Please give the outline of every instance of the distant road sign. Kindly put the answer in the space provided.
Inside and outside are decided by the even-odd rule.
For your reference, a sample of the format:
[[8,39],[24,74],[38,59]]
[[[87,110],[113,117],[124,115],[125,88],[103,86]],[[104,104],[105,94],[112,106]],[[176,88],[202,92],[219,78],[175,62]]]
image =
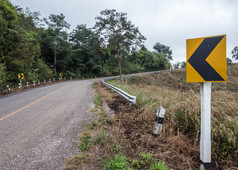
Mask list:
[[23,73],[19,73],[18,75],[18,79],[24,79],[24,74]]
[[227,71],[226,56],[226,35],[218,35],[220,36],[205,37],[201,38],[189,39],[186,40],[187,60],[187,82],[226,82],[227,76],[226,69]]
[[58,74],[62,77],[63,75],[63,73]]

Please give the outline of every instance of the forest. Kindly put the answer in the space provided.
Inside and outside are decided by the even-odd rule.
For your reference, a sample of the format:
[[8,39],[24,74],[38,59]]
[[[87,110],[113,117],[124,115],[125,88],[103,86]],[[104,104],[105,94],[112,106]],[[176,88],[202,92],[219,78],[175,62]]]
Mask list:
[[18,81],[18,73],[24,73],[24,80],[29,82],[51,78],[58,78],[61,71],[65,77],[80,78],[89,78],[109,76],[132,73],[150,71],[169,68],[172,57],[172,51],[169,47],[158,42],[154,46],[154,50],[149,52],[144,45],[145,37],[140,33],[139,29],[135,26],[127,18],[127,14],[108,9],[101,11],[100,15],[95,18],[95,27],[89,28],[83,24],[78,24],[75,29],[70,29],[70,25],[65,19],[63,14],[56,15],[52,14],[47,18],[40,18],[40,12],[31,12],[29,8],[23,9],[21,7],[12,5],[8,0],[0,0],[0,89],[4,88],[8,85],[15,85]]

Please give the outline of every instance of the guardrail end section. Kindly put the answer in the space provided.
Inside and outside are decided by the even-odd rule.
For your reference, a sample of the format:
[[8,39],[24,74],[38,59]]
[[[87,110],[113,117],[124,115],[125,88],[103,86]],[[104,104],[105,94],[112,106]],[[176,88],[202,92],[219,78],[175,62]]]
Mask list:
[[134,98],[132,102],[134,104],[136,104],[136,96],[134,96]]

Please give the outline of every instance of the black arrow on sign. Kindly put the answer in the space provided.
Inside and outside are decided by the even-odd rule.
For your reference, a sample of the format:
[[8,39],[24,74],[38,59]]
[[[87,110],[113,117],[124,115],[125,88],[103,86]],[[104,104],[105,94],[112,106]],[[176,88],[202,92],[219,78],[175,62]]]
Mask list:
[[189,59],[188,61],[192,66],[201,76],[205,81],[224,81],[224,80],[214,69],[206,60],[206,59],[214,49],[217,46],[224,36],[221,36],[219,37],[205,38],[198,48],[196,50]]
[[20,79],[24,78],[23,77],[23,74],[20,74]]

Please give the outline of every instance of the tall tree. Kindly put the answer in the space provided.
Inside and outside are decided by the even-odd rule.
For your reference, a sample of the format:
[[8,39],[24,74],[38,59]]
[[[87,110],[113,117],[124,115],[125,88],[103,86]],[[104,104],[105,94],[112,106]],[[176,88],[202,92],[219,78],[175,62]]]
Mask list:
[[107,9],[100,12],[101,16],[97,16],[96,19],[96,23],[94,27],[99,33],[105,46],[111,50],[114,54],[117,59],[118,57],[118,65],[120,70],[120,74],[121,80],[123,80],[122,73],[121,60],[123,55],[127,55],[128,54],[133,50],[140,46],[146,38],[140,33],[138,28],[134,26],[131,22],[127,20],[126,13],[118,12],[114,9],[110,10]]
[[154,47],[153,47],[156,52],[164,54],[167,59],[169,60],[173,60],[172,57],[172,51],[169,46],[167,46],[163,44],[160,44],[159,42],[155,44]]
[[238,46],[234,47],[234,49],[232,51],[232,58],[235,58],[233,59],[238,60]]
[[49,19],[44,18],[45,23],[48,25],[48,28],[51,33],[51,35],[53,35],[51,44],[52,43],[54,54],[54,72],[56,75],[57,54],[57,53],[60,49],[58,47],[60,43],[64,43],[68,39],[68,35],[66,31],[66,30],[70,28],[70,24],[65,21],[65,17],[62,13],[59,15],[50,14]]
[[95,33],[92,29],[86,27],[86,25],[78,25],[73,31],[70,35],[70,40],[72,43],[72,50],[71,61],[70,65],[75,65],[71,67],[75,69],[76,70],[80,70],[81,76],[88,76],[92,73],[99,75],[101,74],[102,70],[101,68],[100,57],[102,57],[101,52],[100,42],[99,39],[99,35]]

